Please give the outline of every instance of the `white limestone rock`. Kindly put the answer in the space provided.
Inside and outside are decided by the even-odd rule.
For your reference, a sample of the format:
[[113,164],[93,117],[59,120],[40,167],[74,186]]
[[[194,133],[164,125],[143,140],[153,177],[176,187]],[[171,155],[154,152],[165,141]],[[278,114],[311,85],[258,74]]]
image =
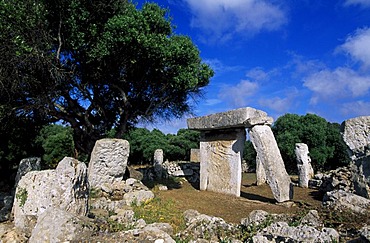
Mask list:
[[105,183],[112,183],[116,181],[122,181],[125,173],[130,150],[128,141],[120,139],[102,139],[97,141],[92,152],[91,157],[89,164],[88,171],[88,177],[91,188],[99,188]]
[[352,159],[354,159],[365,156],[366,154],[370,152],[370,116],[362,116],[354,118],[346,120],[342,124],[342,129],[343,139],[349,148]]
[[263,166],[264,170],[266,174],[267,181],[272,191],[274,197],[278,202],[282,202],[292,200],[293,196],[293,187],[289,176],[285,169],[285,166],[281,156],[280,151],[278,147],[274,136],[270,127],[266,125],[256,125],[250,129],[250,138],[252,143]]
[[68,212],[62,209],[50,207],[38,217],[36,227],[32,230],[32,234],[29,240],[29,243],[50,242],[66,242],[70,241],[79,242],[83,242],[84,237],[89,238],[92,233],[92,231],[89,227],[85,227],[88,225],[88,219],[76,216],[74,213]]
[[134,191],[126,193],[123,197],[126,202],[126,205],[130,205],[135,204],[139,206],[144,203],[154,198],[154,194],[152,191],[146,190],[141,190],[137,191]]
[[241,178],[241,164],[245,139],[245,129],[230,129],[228,130],[222,130],[203,132],[201,136],[200,149],[201,152],[200,157],[201,161],[200,166],[200,190],[206,190],[239,196],[240,196]]
[[[263,118],[268,117],[266,112],[249,107],[245,107],[247,108],[242,108],[234,110],[213,114],[205,116],[187,119],[187,124],[189,129],[200,130],[207,130],[220,129],[235,128],[248,127],[247,120],[252,118],[256,119],[256,117]],[[271,119],[266,119],[269,121]]]
[[32,171],[23,176],[19,182],[16,191],[13,206],[14,218],[15,226],[28,233],[31,231],[39,215],[51,207],[56,207],[78,215],[86,215],[88,208],[88,194],[87,169],[85,164],[69,157],[65,157],[58,165],[55,170]]
[[298,170],[299,178],[299,186],[301,187],[308,188],[309,180],[311,180],[314,176],[314,172],[311,163],[311,159],[309,155],[309,151],[307,145],[303,143],[296,143],[295,146],[295,152]]
[[[320,231],[310,226],[300,225],[296,227],[291,227],[285,222],[278,222],[274,223],[258,232],[256,236],[253,237],[253,242],[299,242],[315,243],[320,242],[339,242],[339,235],[337,231],[331,228],[324,228]],[[267,239],[273,239],[272,241],[268,241]]]
[[333,191],[327,192],[324,196],[323,201],[323,205],[336,210],[349,210],[353,211],[357,213],[367,213],[370,207],[370,200],[352,193],[343,191],[341,190],[335,190]]

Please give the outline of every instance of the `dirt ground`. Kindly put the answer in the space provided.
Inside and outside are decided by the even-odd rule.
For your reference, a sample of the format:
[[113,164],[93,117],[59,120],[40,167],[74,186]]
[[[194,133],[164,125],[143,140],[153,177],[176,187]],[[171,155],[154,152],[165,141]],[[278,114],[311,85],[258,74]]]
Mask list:
[[170,199],[176,201],[175,205],[182,211],[189,209],[194,209],[205,214],[220,217],[229,222],[236,223],[240,223],[240,219],[247,217],[251,211],[259,209],[264,210],[270,213],[296,213],[305,208],[317,209],[321,207],[322,197],[317,190],[295,187],[294,190],[293,206],[289,206],[285,203],[279,204],[274,200],[270,187],[268,185],[256,186],[255,184],[256,178],[254,173],[243,174],[241,189],[241,196],[237,197],[223,194],[206,191],[199,191],[196,186],[184,181],[178,184],[167,184],[169,191],[157,191],[157,196],[163,199]]

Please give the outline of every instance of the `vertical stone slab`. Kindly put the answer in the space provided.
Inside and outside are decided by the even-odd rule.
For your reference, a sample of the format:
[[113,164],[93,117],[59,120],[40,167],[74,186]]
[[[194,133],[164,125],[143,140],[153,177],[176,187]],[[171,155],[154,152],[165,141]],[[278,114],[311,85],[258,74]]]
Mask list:
[[91,154],[91,157],[88,168],[88,177],[89,183],[91,188],[99,188],[105,183],[111,183],[122,180],[126,170],[129,153],[129,145],[128,141],[120,139],[102,139],[97,141]]
[[190,161],[193,162],[200,162],[200,149],[191,149],[190,154]]
[[245,129],[228,129],[230,130],[203,131],[201,135],[200,148],[200,189],[240,196],[241,178],[241,163],[246,135]]
[[313,178],[314,174],[314,172],[311,163],[311,159],[309,155],[309,151],[307,145],[303,143],[296,143],[295,146],[295,152],[296,158],[299,177],[299,186],[301,187],[308,188],[308,184],[309,180]]
[[272,191],[274,197],[278,202],[282,202],[290,200],[293,198],[293,189],[290,178],[285,169],[285,166],[283,161],[278,147],[270,126],[264,125],[254,125],[250,130],[250,138],[253,145],[263,165],[266,175],[267,181]]
[[266,184],[267,180],[266,177],[266,173],[264,169],[263,164],[261,160],[261,155],[257,154],[256,161],[256,183],[257,185],[261,185]]
[[157,178],[162,178],[163,167],[162,166],[164,157],[163,154],[163,150],[161,149],[156,149],[154,153],[153,163],[154,167],[154,170]]

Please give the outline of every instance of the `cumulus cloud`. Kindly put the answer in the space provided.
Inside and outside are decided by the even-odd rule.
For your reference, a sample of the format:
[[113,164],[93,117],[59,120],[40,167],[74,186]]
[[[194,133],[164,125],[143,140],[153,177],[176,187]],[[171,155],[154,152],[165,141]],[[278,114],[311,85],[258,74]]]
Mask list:
[[207,63],[214,71],[216,76],[224,73],[231,72],[239,71],[244,68],[243,67],[238,65],[234,66],[226,65],[218,59],[205,59],[204,62]]
[[249,81],[250,80],[241,80],[237,85],[233,86],[228,85],[224,85],[221,89],[219,94],[218,95],[219,99],[220,99],[228,103],[235,108],[240,107],[246,106],[247,102],[247,98],[252,96],[255,94],[259,87],[258,83]]
[[275,96],[277,97],[267,98],[263,98],[259,100],[259,104],[262,106],[272,110],[280,114],[288,112],[292,107],[293,106],[297,104],[296,101],[297,96],[298,98],[299,92],[296,88],[290,88],[292,89],[285,90],[283,96],[284,97]]
[[370,114],[370,102],[360,101],[356,101],[354,102],[344,103],[341,109],[342,114],[346,115],[359,116],[369,116]]
[[277,30],[284,24],[287,22],[286,14],[280,7],[265,0],[193,0],[184,0],[188,5],[193,16],[192,17],[191,26],[202,29],[208,34],[220,41],[228,41],[236,33],[244,33],[248,35],[252,35],[264,30],[268,31]]
[[[362,28],[364,29],[360,29],[356,30],[354,34],[349,36],[346,40],[344,44],[339,47],[340,50],[342,50],[348,54],[356,61],[358,61],[362,63],[365,68],[370,68],[370,47],[369,49],[370,41],[370,28]],[[370,6],[370,1],[367,1],[369,4]]]
[[332,71],[327,69],[316,72],[311,74],[304,79],[304,86],[306,87],[314,93],[311,99],[311,104],[315,104],[321,100],[335,100],[343,98],[351,98],[360,97],[368,94],[370,87],[370,76],[363,76],[351,69],[347,68],[339,67]]
[[345,6],[354,5],[359,5],[363,7],[370,7],[370,1],[368,0],[346,0],[344,4]]

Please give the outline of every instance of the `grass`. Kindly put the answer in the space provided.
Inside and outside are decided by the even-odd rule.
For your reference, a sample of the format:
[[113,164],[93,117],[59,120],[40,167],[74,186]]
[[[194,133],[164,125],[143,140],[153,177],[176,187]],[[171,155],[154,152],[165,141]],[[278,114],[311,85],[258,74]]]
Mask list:
[[176,209],[176,205],[175,201],[171,200],[164,200],[157,197],[145,203],[140,206],[134,205],[132,206],[135,213],[135,217],[139,219],[140,218],[145,220],[145,222],[149,224],[157,222],[162,223],[169,223],[173,229],[175,234],[180,231],[185,229],[185,220],[183,214],[180,210]]

